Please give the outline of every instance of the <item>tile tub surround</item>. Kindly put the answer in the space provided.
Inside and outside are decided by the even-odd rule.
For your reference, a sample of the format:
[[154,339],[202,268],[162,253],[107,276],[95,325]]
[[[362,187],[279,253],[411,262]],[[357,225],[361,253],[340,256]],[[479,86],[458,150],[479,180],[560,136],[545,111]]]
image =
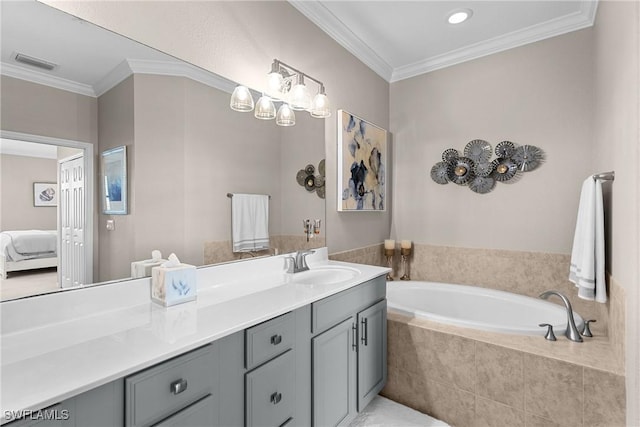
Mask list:
[[[279,254],[294,252],[297,250],[308,249],[315,249],[325,246],[325,237],[315,237],[308,242],[305,236],[270,236],[270,242],[272,249],[265,251],[259,251],[254,254],[256,257],[272,255],[275,248]],[[233,253],[232,248],[231,241],[206,241],[203,246],[203,265],[207,265],[216,264],[244,259],[252,258],[253,256],[248,253]]]
[[[568,281],[570,255],[532,252],[435,246],[414,243],[414,250],[410,261],[412,279],[437,282],[470,285],[496,289],[537,298],[543,291],[555,289],[565,294],[570,300],[574,309],[585,319],[597,319],[596,323],[591,325],[594,334],[609,335],[609,319],[612,312],[617,322],[614,329],[623,332],[625,327],[618,322],[624,319],[624,296],[619,294],[623,289],[610,279],[609,302],[604,304],[584,300],[578,297],[574,284]],[[553,297],[548,300],[553,303],[562,304],[559,299]]]
[[388,316],[388,382],[382,395],[456,426],[625,426],[625,382],[622,367],[612,362],[612,351],[605,338],[595,338],[589,343],[575,344],[561,338],[552,344],[537,337],[512,336],[443,325],[390,312]]

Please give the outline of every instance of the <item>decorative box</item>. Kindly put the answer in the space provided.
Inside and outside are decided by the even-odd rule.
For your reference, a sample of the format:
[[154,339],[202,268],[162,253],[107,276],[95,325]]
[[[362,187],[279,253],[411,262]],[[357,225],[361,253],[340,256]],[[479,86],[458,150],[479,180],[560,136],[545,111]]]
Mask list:
[[197,295],[196,270],[195,266],[187,264],[179,264],[172,267],[166,267],[160,266],[152,268],[152,300],[157,303],[165,306],[169,306],[195,300]]

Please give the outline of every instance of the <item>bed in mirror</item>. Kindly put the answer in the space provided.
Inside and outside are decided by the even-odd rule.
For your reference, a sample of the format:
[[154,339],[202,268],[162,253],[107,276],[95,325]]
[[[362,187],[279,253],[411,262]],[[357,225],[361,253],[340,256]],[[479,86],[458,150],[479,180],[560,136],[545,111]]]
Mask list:
[[[229,108],[229,97],[236,83],[35,1],[2,2],[2,97],[1,188],[2,274],[0,292],[3,301],[26,296],[131,278],[131,262],[149,259],[153,250],[159,250],[165,258],[173,252],[184,262],[199,266],[323,246],[325,241],[325,202],[318,192],[310,192],[297,182],[297,173],[308,165],[318,166],[325,156],[324,121],[300,114],[294,127],[281,128],[272,121],[258,120],[250,113],[239,113]],[[269,194],[269,226],[270,250],[247,253],[231,252],[231,201],[227,193]],[[127,207],[125,215],[104,214],[102,207],[104,175],[99,163],[102,152],[126,146]],[[34,183],[46,183],[59,196],[56,202],[35,203],[44,187],[36,193]],[[308,239],[301,222],[306,219],[321,220],[320,233]],[[41,235],[55,235],[55,248],[35,238],[15,233],[35,229]],[[19,265],[18,252],[33,265]],[[17,239],[17,246],[7,249]]]

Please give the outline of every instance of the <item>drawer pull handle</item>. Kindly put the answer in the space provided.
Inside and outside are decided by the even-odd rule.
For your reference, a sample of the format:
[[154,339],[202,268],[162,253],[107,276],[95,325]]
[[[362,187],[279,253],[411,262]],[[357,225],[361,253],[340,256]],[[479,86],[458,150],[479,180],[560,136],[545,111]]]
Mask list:
[[187,389],[187,384],[188,386],[187,380],[183,379],[180,379],[170,384],[171,393],[175,395],[177,395],[183,392]]
[[282,340],[282,336],[278,334],[271,336],[270,341],[272,345],[276,345],[280,344]]
[[282,398],[282,394],[278,392],[273,392],[270,397],[270,401],[274,404],[278,404],[281,400]]

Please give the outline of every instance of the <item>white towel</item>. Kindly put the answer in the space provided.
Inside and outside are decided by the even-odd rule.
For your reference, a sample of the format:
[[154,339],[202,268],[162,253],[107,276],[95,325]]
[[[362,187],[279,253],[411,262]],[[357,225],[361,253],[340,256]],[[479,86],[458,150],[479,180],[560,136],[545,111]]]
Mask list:
[[590,176],[583,182],[572,251],[569,279],[578,287],[578,296],[583,299],[594,300],[603,303],[607,301],[606,288],[604,269],[605,265],[604,234],[604,212],[601,182]]
[[232,198],[232,244],[233,252],[244,252],[264,250],[269,249],[269,234],[268,230],[269,218],[269,195],[245,194],[234,194]]

